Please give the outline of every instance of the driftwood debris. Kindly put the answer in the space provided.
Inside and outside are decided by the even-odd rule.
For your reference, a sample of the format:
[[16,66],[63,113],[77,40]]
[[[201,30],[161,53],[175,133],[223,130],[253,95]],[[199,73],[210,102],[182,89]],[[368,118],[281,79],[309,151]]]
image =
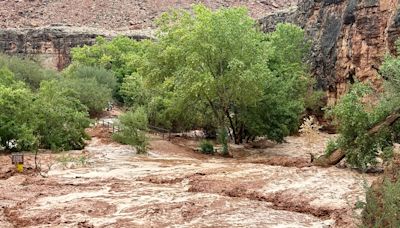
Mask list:
[[[346,152],[340,149],[337,149],[328,156],[327,155],[323,155],[319,157],[313,161],[313,164],[317,166],[327,167],[332,166],[337,164],[345,157],[346,153]],[[388,127],[392,125],[399,119],[400,119],[400,109],[397,109],[384,120],[383,121],[376,124],[369,129],[367,133],[369,135],[373,135],[377,133],[382,129],[386,127]]]

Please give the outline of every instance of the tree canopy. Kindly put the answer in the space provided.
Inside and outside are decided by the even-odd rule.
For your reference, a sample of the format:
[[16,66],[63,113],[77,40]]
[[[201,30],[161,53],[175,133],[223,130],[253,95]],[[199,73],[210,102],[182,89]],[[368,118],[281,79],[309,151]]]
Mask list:
[[[83,140],[86,136],[84,130],[88,127],[90,122],[88,118],[87,107],[82,104],[79,100],[79,94],[72,90],[60,85],[57,77],[45,79],[41,79],[38,87],[34,84],[28,84],[32,81],[28,74],[23,77],[17,77],[13,70],[11,70],[6,66],[2,66],[0,70],[0,110],[0,148],[4,148],[8,150],[34,150],[38,148],[47,148],[57,150],[79,149],[84,146]],[[30,61],[13,58],[13,62],[31,64]]]
[[158,86],[161,90],[160,96],[166,98],[169,112],[166,118],[172,121],[174,117],[188,126],[204,125],[212,125],[217,128],[229,128],[236,143],[241,143],[244,138],[250,136],[266,135],[275,140],[281,141],[286,136],[298,127],[299,116],[304,109],[304,99],[309,81],[306,65],[304,61],[309,45],[302,30],[296,26],[288,24],[281,24],[277,26],[276,31],[270,34],[265,34],[258,30],[254,20],[247,15],[247,10],[243,8],[224,9],[213,11],[201,5],[193,7],[193,13],[180,10],[165,14],[160,18],[158,23],[160,28],[157,41],[145,56],[147,61],[139,73],[146,75],[150,84]]
[[213,11],[202,5],[195,5],[191,11],[175,10],[164,14],[157,20],[158,30],[156,40],[134,41],[124,37],[119,37],[109,42],[100,37],[94,46],[73,49],[73,63],[104,67],[111,70],[117,75],[120,85],[118,91],[119,100],[133,107],[144,106],[151,124],[174,130],[187,130],[195,128],[228,130],[235,142],[240,144],[244,139],[264,135],[276,141],[282,141],[283,137],[293,132],[298,128],[300,116],[304,111],[308,88],[312,88],[312,82],[305,59],[310,46],[302,29],[292,24],[279,24],[273,33],[265,34],[259,30],[255,20],[249,17],[246,8],[225,8]]

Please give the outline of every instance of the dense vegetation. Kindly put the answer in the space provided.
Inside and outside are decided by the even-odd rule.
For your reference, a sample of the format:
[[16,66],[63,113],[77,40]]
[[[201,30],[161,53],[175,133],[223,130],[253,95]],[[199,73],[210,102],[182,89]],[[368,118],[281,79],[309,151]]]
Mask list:
[[400,179],[393,181],[389,179],[385,179],[382,184],[382,185],[377,188],[370,188],[367,192],[366,198],[368,203],[363,204],[362,223],[362,227],[392,227],[390,228],[400,227],[400,200],[399,202],[400,194]]
[[[177,10],[166,13],[158,19],[158,32],[155,40],[134,41],[126,37],[118,37],[110,41],[99,37],[95,45],[76,48],[72,51],[72,64],[60,74],[46,70],[26,60],[4,57],[0,59],[0,63],[6,73],[11,72],[20,96],[25,98],[19,101],[21,117],[12,116],[18,122],[15,132],[2,135],[3,145],[14,138],[21,147],[25,138],[32,144],[42,147],[66,149],[82,147],[84,133],[83,129],[88,126],[88,115],[94,116],[101,112],[113,98],[132,110],[120,118],[122,131],[113,137],[120,142],[137,145],[141,152],[146,148],[145,132],[148,123],[174,131],[201,129],[211,132],[218,132],[218,140],[223,146],[224,153],[228,152],[228,138],[238,144],[246,140],[251,140],[258,136],[265,136],[280,143],[285,136],[297,131],[301,115],[315,98],[312,91],[313,81],[309,76],[306,59],[310,46],[302,29],[290,24],[279,24],[274,32],[266,34],[258,30],[255,20],[250,18],[245,8],[232,8],[213,11],[201,5],[196,5],[191,11]],[[35,121],[23,119],[32,117],[31,113],[35,113]],[[44,117],[52,118],[48,121],[42,121]]]
[[86,136],[85,129],[90,125],[89,112],[100,111],[106,107],[107,102],[111,100],[111,93],[115,85],[113,74],[102,69],[84,67],[76,70],[71,70],[61,76],[56,72],[49,70],[45,70],[38,65],[31,61],[3,55],[0,58],[0,111],[0,148],[11,150],[35,150],[39,148],[47,148],[55,150],[83,149]]
[[143,107],[148,117],[150,124],[176,131],[200,128],[212,131],[227,132],[236,144],[258,136],[266,136],[277,141],[282,141],[284,136],[296,131],[299,125],[300,115],[304,112],[312,81],[309,76],[305,59],[309,46],[302,29],[290,24],[280,24],[273,33],[265,34],[257,29],[256,22],[247,15],[246,9],[240,8],[223,9],[214,11],[200,5],[193,7],[193,12],[179,10],[166,13],[158,19],[159,30],[156,39],[137,42],[121,36],[109,42],[100,37],[94,46],[73,49],[73,65],[90,65],[112,70],[117,76],[119,85],[115,97],[133,108]]
[[400,125],[400,121],[396,121],[389,125],[383,125],[379,127],[378,131],[372,134],[370,130],[386,119],[390,114],[398,112],[400,107],[400,58],[393,56],[387,56],[381,68],[381,72],[382,76],[385,80],[384,86],[385,92],[377,94],[367,85],[358,83],[352,86],[350,90],[329,113],[333,118],[337,126],[339,137],[334,143],[330,143],[327,149],[328,154],[338,148],[346,152],[347,163],[364,170],[376,164],[378,156],[384,160],[390,159],[392,155],[393,143],[399,142]]
[[124,144],[135,145],[139,153],[145,153],[148,142],[145,134],[147,130],[148,123],[148,119],[144,107],[140,107],[135,110],[131,110],[120,116],[119,119],[121,126],[121,131],[113,135],[113,138],[117,141]]

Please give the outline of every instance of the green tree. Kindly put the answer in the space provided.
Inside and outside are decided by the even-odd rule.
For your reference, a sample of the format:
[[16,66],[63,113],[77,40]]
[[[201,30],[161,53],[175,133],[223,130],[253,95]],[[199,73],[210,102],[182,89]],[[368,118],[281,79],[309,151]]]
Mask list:
[[[338,103],[329,113],[334,119],[338,129],[339,137],[335,143],[331,143],[327,151],[331,153],[335,150],[331,145],[334,145],[346,154],[347,162],[356,167],[365,169],[376,163],[376,158],[380,157],[387,160],[391,158],[393,143],[399,141],[400,137],[400,122],[395,120],[389,124],[385,124],[387,117],[399,112],[400,104],[400,58],[393,56],[387,56],[384,61],[380,70],[381,74],[385,80],[384,81],[385,92],[381,94],[375,94],[369,86],[363,85],[356,83],[351,89]],[[370,131],[373,127],[377,129],[372,135]],[[399,48],[400,43],[396,42]]]
[[74,48],[71,52],[73,64],[77,64],[89,66],[95,66],[110,70],[114,73],[118,83],[115,96],[119,101],[123,101],[121,96],[119,93],[119,88],[125,77],[134,74],[140,66],[143,59],[142,57],[146,51],[148,45],[152,42],[148,41],[143,41],[139,42],[130,38],[121,36],[109,41],[102,37],[98,37],[95,45]]
[[84,146],[84,140],[87,136],[84,130],[89,127],[90,121],[88,117],[86,106],[82,105],[78,98],[78,94],[74,91],[70,89],[60,87],[57,83],[57,81],[43,81],[36,97],[32,105],[33,109],[32,115],[37,119],[37,126],[36,133],[39,137],[41,147],[56,150],[82,149]]
[[391,152],[393,142],[390,128],[383,128],[376,134],[372,135],[368,134],[368,130],[377,123],[383,120],[389,113],[388,109],[382,103],[374,104],[364,101],[365,97],[372,95],[373,91],[369,86],[357,83],[351,89],[338,103],[329,113],[334,119],[334,122],[340,135],[336,141],[337,147],[347,152],[346,153],[347,162],[352,165],[366,170],[370,165],[374,165],[376,162],[376,158],[381,151],[389,153]]
[[115,93],[117,84],[115,76],[112,72],[99,67],[87,66],[76,64],[70,66],[64,73],[64,77],[59,80],[58,86],[71,89],[77,93],[80,101],[87,107],[89,112],[92,116],[97,114],[103,111],[107,105],[112,99],[112,93],[116,94]]
[[[296,26],[284,24],[278,26],[276,32],[271,34],[264,34],[257,29],[256,22],[247,15],[247,10],[243,8],[220,9],[214,12],[201,5],[193,7],[193,13],[181,10],[165,14],[159,20],[160,29],[157,42],[148,51],[143,62],[143,67],[138,70],[141,75],[148,75],[148,85],[155,85],[159,90],[158,94],[164,94],[168,102],[164,102],[167,119],[175,119],[194,127],[197,123],[211,124],[220,129],[231,128],[235,143],[240,143],[248,135],[269,135],[272,139],[280,140],[298,126],[299,116],[304,109],[304,97],[309,80],[304,65],[304,57],[309,44],[305,41],[304,32]],[[279,129],[280,133],[269,133]],[[269,125],[260,129],[260,125]]]
[[76,78],[71,78],[58,81],[58,87],[62,87],[70,89],[76,92],[77,97],[81,103],[87,107],[88,111],[91,116],[101,113],[107,106],[108,102],[112,101],[112,93],[111,89],[110,89],[105,86],[100,84],[93,78],[84,78],[80,79]]
[[52,79],[57,77],[57,73],[52,70],[45,69],[38,64],[32,61],[15,57],[0,54],[0,67],[7,67],[14,75],[15,79],[25,82],[31,89],[36,90],[39,88],[42,81]]
[[148,142],[146,136],[146,132],[148,128],[148,118],[145,109],[142,107],[138,107],[135,111],[131,110],[124,114],[119,117],[121,131],[114,134],[113,137],[115,140],[121,143],[131,145],[136,147],[139,153],[145,153],[147,149]]
[[100,67],[94,66],[89,66],[77,64],[72,64],[64,71],[64,75],[66,75],[66,77],[69,77],[77,79],[94,79],[100,84],[112,90],[113,91],[115,91],[117,86],[117,80],[113,72]]
[[132,75],[125,77],[122,84],[120,89],[120,93],[122,97],[124,102],[126,105],[135,106],[140,106],[145,105],[149,102],[150,96],[149,92],[148,91],[145,86],[145,82],[143,77],[137,73],[133,73]]
[[7,68],[3,66],[0,70],[0,143],[0,147],[4,147],[7,149],[15,149],[10,147],[10,141],[15,140],[16,150],[27,150],[34,149],[37,145],[37,139],[34,134],[35,122],[31,112],[31,104],[33,97],[33,93],[21,82],[16,81],[12,72]]

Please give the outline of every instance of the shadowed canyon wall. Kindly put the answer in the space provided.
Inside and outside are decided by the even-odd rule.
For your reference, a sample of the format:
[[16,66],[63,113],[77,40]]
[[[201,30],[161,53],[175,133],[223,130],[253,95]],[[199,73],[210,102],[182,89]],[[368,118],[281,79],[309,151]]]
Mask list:
[[395,53],[395,42],[400,35],[400,13],[398,0],[308,0],[299,2],[297,9],[284,11],[277,14],[270,15],[260,20],[261,27],[265,32],[273,30],[275,25],[280,22],[289,22],[294,23],[304,28],[313,43],[311,58],[312,70],[318,80],[318,87],[328,91],[328,103],[332,104],[342,95],[346,92],[349,84],[357,80],[362,82],[371,81],[374,87],[379,91],[382,82],[378,75],[378,69],[386,53]]

